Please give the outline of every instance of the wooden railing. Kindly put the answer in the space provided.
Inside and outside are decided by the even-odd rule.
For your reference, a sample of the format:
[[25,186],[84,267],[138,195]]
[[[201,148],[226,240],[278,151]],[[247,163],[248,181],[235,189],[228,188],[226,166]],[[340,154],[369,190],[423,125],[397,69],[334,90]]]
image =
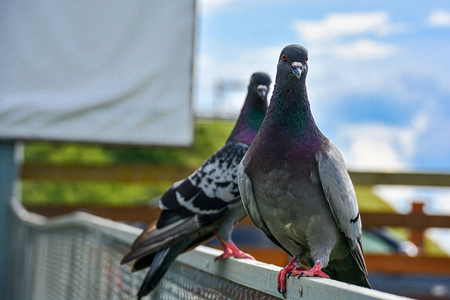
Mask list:
[[[130,165],[87,166],[85,165],[57,165],[29,163],[22,166],[22,178],[30,180],[74,181],[81,180],[109,181],[132,182],[137,183],[168,182],[174,182],[183,178],[191,174],[194,170],[190,168],[170,166],[146,165],[140,165],[136,164]],[[450,187],[450,174],[424,173],[382,172],[360,172],[350,171],[349,173],[354,184],[359,185],[368,185],[372,186],[377,184],[396,185],[427,186],[442,187]]]
[[[149,222],[156,219],[159,215],[159,209],[149,206],[119,207],[103,207],[71,206],[50,206],[26,205],[28,210],[42,215],[51,217],[76,211],[83,211],[106,218],[118,221],[139,222]],[[384,213],[379,213],[361,212],[361,217],[364,221],[363,222],[364,227],[381,226],[406,227],[410,228],[425,229],[433,227],[436,228],[450,228],[450,216],[444,215],[427,215],[422,213],[412,212],[408,214]],[[251,224],[250,218],[246,218],[240,223],[245,224]]]
[[[77,181],[84,180],[129,182],[147,184],[158,182],[174,182],[191,174],[193,170],[188,168],[163,166],[143,165],[86,166],[72,165],[59,165],[25,164],[22,169],[22,179],[37,181],[43,180],[60,181]],[[450,216],[440,215],[427,215],[423,213],[422,204],[418,203],[413,205],[411,213],[407,214],[361,212],[364,227],[377,227],[384,226],[405,227],[410,229],[410,240],[416,244],[420,250],[423,246],[424,233],[427,228],[450,228]],[[412,257],[397,254],[388,256],[384,255],[366,254],[366,262],[370,271],[376,271],[394,273],[418,273],[443,274],[450,275],[450,257],[430,257],[421,255]],[[147,206],[141,207],[106,207],[26,206],[28,210],[45,216],[55,216],[79,210],[114,220],[132,222],[150,222],[158,217],[160,211],[156,208]],[[450,174],[412,173],[349,172],[355,185],[368,185],[372,186],[377,184],[423,186],[450,187]],[[281,265],[287,261],[288,257],[281,249],[275,248],[259,248],[243,249],[253,254],[259,260]],[[254,226],[247,217],[242,221],[240,226]]]
[[[410,257],[403,255],[395,254],[390,256],[373,254],[366,254],[366,263],[370,271],[386,272],[390,273],[431,274],[450,275],[450,258],[431,257],[423,256]],[[25,206],[28,210],[48,217],[66,214],[75,211],[84,211],[99,216],[117,221],[140,222],[150,222],[159,216],[159,209],[147,206],[133,207],[95,207],[39,206]],[[413,227],[417,230],[423,231],[427,228],[431,227],[442,228],[448,228],[450,223],[450,216],[424,215],[425,214],[411,213],[406,215],[402,215],[391,213],[367,213],[361,213],[364,227],[383,226]],[[281,249],[274,247],[264,248],[250,247],[243,247],[243,250],[250,253],[259,260],[277,265],[283,265],[288,261],[288,257]],[[238,226],[253,226],[253,224],[247,216]]]

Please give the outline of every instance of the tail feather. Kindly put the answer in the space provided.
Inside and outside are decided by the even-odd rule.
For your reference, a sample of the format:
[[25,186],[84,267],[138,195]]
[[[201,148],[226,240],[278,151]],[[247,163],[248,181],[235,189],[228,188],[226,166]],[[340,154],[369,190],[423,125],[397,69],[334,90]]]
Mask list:
[[169,268],[171,264],[176,258],[179,254],[186,250],[187,242],[181,242],[170,247],[160,250],[156,252],[151,263],[150,268],[142,284],[138,293],[138,299],[150,293],[157,285]]
[[362,271],[359,265],[355,260],[350,254],[342,260],[336,260],[330,261],[328,265],[324,270],[325,273],[330,276],[330,278],[343,282],[353,284],[364,287],[371,288],[368,278],[367,273]]
[[133,272],[138,271],[150,266],[152,263],[154,259],[155,255],[155,253],[152,253],[152,254],[144,256],[136,260],[133,266],[132,271]]
[[181,220],[171,225],[159,229],[155,227],[150,230],[145,230],[136,240],[132,246],[131,250],[122,258],[121,263],[122,264],[132,261],[132,260],[146,256],[161,249],[168,247],[184,239],[192,233],[199,229],[200,225],[196,217],[192,217],[190,218]]
[[165,249],[158,251],[155,255],[149,271],[148,272],[142,284],[138,293],[138,298],[140,298],[146,295],[155,288],[157,284],[162,277],[162,276],[159,278],[155,278],[155,274],[159,271],[161,266],[166,258],[171,249],[170,247]]
[[360,270],[364,275],[364,282],[363,286],[370,288],[371,288],[371,286],[368,280],[368,273],[366,265],[364,260],[362,247],[361,240],[359,237],[357,240],[356,238],[356,243],[349,243],[352,248],[351,250],[351,254],[358,267]]
[[178,237],[190,232],[198,227],[198,222],[196,216],[191,216],[193,217],[178,220],[178,221],[164,227],[160,228],[155,227],[150,230],[145,230],[135,241],[132,246],[132,250],[133,249],[149,245],[155,243],[163,241],[169,238],[174,236]]

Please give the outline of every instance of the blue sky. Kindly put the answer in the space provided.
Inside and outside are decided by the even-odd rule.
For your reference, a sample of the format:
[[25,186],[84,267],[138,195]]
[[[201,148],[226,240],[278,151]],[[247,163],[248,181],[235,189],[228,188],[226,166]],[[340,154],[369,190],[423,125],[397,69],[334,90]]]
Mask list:
[[[450,172],[450,1],[342,1],[322,0],[313,1],[199,0],[198,7],[197,42],[195,72],[194,107],[199,112],[238,113],[242,104],[251,72],[262,71],[269,73],[274,81],[278,56],[283,47],[292,43],[303,44],[309,51],[308,92],[313,114],[321,130],[336,144],[343,154],[349,169],[373,171],[419,171]],[[420,199],[426,201],[425,211],[432,214],[450,214],[450,188],[440,189],[434,188],[378,186],[374,191],[400,212],[409,212],[411,200]],[[240,88],[226,93],[221,102],[217,102],[215,86],[218,82],[239,82]],[[428,234],[450,252],[450,230],[431,229]]]
[[[450,1],[267,1],[205,0],[198,3],[195,109],[202,112],[218,109],[222,112],[238,112],[242,103],[248,79],[253,71],[265,71],[275,78],[277,58],[282,48],[287,44],[296,43],[306,46],[309,51],[309,70],[307,84],[313,113],[320,128],[343,152],[349,168],[367,170],[417,170],[450,172],[450,115]],[[239,81],[242,88],[227,93],[222,103],[215,103],[215,86],[218,82]]]

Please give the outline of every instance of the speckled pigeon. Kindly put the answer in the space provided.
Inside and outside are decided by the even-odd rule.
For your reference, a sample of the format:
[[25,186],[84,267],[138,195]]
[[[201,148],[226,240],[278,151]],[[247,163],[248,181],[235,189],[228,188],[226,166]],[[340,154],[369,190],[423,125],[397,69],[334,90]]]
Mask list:
[[239,187],[244,206],[251,219],[272,241],[293,257],[289,264],[281,270],[278,276],[278,289],[285,297],[286,293],[286,275],[327,277],[362,286],[370,287],[361,244],[361,223],[355,191],[346,169],[343,157],[335,145],[328,140],[317,127],[310,109],[305,81],[308,70],[308,51],[301,45],[288,45],[282,51],[279,57],[276,79],[273,94],[263,124],[239,167]]
[[216,235],[224,249],[224,253],[215,259],[225,259],[230,257],[255,259],[253,257],[239,250],[230,238],[235,224],[246,215],[239,193],[237,179],[237,172],[239,164],[260,127],[267,108],[267,95],[271,81],[270,77],[266,73],[256,72],[251,77],[247,96],[239,117],[234,128],[224,146],[216,152],[207,160],[189,177],[173,184],[165,193],[160,200],[161,213],[158,220],[147,227],[144,231],[135,241],[130,252],[122,258],[121,264],[137,259],[132,269],[139,270],[149,266],[151,267],[138,293],[138,297],[142,297],[154,289],[177,255],[207,240]]

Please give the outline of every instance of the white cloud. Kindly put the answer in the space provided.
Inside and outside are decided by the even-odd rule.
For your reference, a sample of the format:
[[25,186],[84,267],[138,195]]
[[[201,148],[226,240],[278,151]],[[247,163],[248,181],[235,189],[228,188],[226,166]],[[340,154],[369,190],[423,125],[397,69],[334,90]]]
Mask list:
[[384,43],[380,43],[372,40],[365,39],[361,39],[354,42],[348,43],[339,44],[335,46],[333,52],[335,56],[341,59],[346,60],[367,60],[383,58],[388,57],[394,55],[397,51],[396,47],[392,45]]
[[412,186],[401,186],[383,185],[379,185],[374,187],[373,192],[382,199],[388,203],[398,212],[404,214],[411,212],[411,205],[413,201],[417,201],[417,188]]
[[428,19],[427,20],[427,24],[432,27],[450,27],[450,12],[448,11],[442,10],[438,10],[429,15]]
[[404,130],[399,132],[387,126],[379,124],[365,125],[355,127],[349,127],[344,130],[342,134],[349,140],[348,147],[345,155],[347,163],[351,169],[380,170],[397,170],[404,169],[406,165],[404,157],[403,149],[398,147],[398,139],[404,134],[409,134]]
[[426,200],[427,204],[424,209],[426,213],[433,214],[439,214],[450,215],[450,201],[448,201],[450,198],[450,188],[447,187],[443,188],[434,188],[428,187],[426,188],[422,188],[420,196],[418,197]]
[[414,202],[424,202],[424,213],[432,215],[446,215],[450,214],[450,204],[448,200],[450,195],[450,188],[432,187],[404,186],[388,185],[379,185],[374,188],[374,193],[387,202],[397,211],[405,214],[410,212],[412,208],[411,204]]
[[321,20],[315,21],[300,21],[294,22],[294,29],[298,32],[301,37],[309,42],[315,42],[327,40],[334,40],[349,36],[359,36],[365,34],[374,34],[378,36],[387,36],[404,30],[405,26],[402,24],[394,24],[390,22],[388,12],[379,11],[381,12],[357,13],[336,13],[330,14]]
[[408,169],[409,163],[416,151],[420,136],[427,128],[428,124],[428,118],[424,115],[418,114],[410,126],[405,127],[395,126],[389,126],[384,124],[370,123],[355,125],[356,124],[347,125],[340,133],[340,138],[344,138],[346,147],[343,148],[347,163],[350,169],[375,170],[381,170],[385,171],[402,170]]
[[445,229],[431,228],[427,230],[427,236],[434,240],[440,247],[450,255],[450,229]]
[[397,48],[391,44],[381,42],[376,40],[384,37],[402,32],[406,29],[406,25],[401,23],[394,23],[391,21],[388,13],[383,11],[378,12],[358,13],[333,13],[328,15],[322,19],[311,21],[297,21],[293,23],[293,28],[298,34],[300,39],[317,54],[321,54],[348,61],[355,61],[380,59],[392,56],[397,53]]

